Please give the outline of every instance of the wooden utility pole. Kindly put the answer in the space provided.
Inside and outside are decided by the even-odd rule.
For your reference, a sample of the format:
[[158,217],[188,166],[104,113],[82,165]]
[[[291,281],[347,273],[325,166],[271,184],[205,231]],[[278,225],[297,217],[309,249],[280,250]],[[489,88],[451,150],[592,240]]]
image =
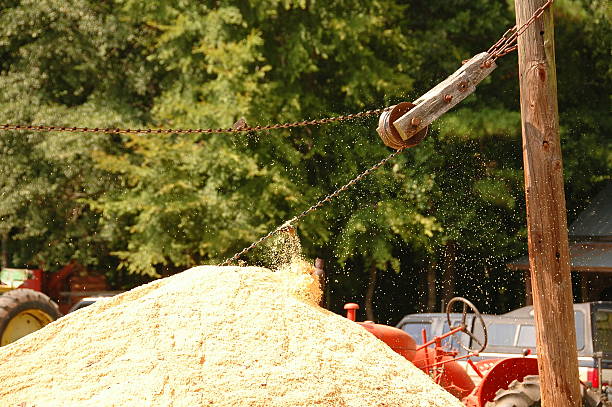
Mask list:
[[0,243],[1,249],[1,267],[3,268],[7,268],[9,267],[8,254],[8,238],[9,234],[5,231],[6,232],[2,232],[1,237],[1,245]]
[[[540,18],[530,25],[518,41],[522,129],[530,270],[537,336],[537,351],[543,407],[579,407],[581,403],[572,294],[565,199],[559,134],[556,74],[554,47],[554,27],[552,11],[549,6]],[[518,28],[529,20],[536,10],[545,4],[547,0],[515,0],[516,20]]]

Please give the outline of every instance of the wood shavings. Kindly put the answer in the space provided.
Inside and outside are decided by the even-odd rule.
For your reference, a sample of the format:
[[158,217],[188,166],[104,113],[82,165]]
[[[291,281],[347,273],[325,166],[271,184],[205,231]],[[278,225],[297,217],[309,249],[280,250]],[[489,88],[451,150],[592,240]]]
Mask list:
[[16,342],[0,349],[0,406],[7,406],[216,406],[299,406],[360,407],[371,406],[460,407],[459,401],[438,386],[427,376],[357,324],[316,306],[319,297],[318,281],[301,267],[295,265],[276,272],[261,268],[201,266],[143,286],[75,312]]

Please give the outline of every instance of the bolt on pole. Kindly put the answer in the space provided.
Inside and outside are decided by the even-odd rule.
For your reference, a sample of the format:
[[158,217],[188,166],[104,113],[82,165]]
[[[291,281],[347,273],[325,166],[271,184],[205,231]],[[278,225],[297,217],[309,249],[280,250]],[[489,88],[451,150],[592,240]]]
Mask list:
[[[559,133],[556,72],[554,48],[554,28],[552,7],[548,7],[539,19],[529,26],[518,39],[522,133],[530,270],[537,337],[537,351],[543,407],[579,407],[581,403],[574,318],[566,212]],[[525,23],[547,0],[515,0],[516,20],[518,28]]]

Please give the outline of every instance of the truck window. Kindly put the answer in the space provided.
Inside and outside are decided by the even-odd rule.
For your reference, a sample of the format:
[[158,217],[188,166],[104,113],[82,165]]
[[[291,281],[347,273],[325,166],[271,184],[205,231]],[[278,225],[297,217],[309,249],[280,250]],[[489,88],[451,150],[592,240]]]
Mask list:
[[594,351],[601,351],[605,353],[612,353],[612,311],[604,310],[599,310],[594,313]]
[[[459,334],[452,335],[443,339],[441,343],[444,350],[449,351],[458,351],[461,349],[458,341],[461,340],[466,343],[465,339],[469,339],[462,333],[457,333]],[[449,326],[447,320],[443,323],[443,327],[442,334],[449,332],[451,330]],[[451,319],[451,326],[456,327],[460,325],[461,319]],[[466,322],[470,326],[471,324],[471,316]]]
[[517,346],[527,348],[536,348],[536,334],[534,325],[521,325],[519,329],[519,333],[517,342]]
[[494,323],[487,327],[488,331],[490,345],[495,346],[513,346],[515,337],[516,330],[517,326],[514,324],[506,324]]
[[423,344],[422,335],[422,330],[425,328],[428,340],[432,339],[431,330],[431,323],[427,322],[411,322],[403,325],[401,329],[412,336],[415,340],[418,346],[419,345]]
[[574,313],[576,333],[576,340],[577,350],[582,350],[585,345],[585,316],[583,312],[579,311],[575,311]]
[[[520,324],[516,347],[524,348],[536,348],[536,333],[534,325],[526,324]],[[585,317],[583,312],[575,311],[574,313],[576,329],[577,350],[583,350],[585,343],[584,333],[585,331]]]

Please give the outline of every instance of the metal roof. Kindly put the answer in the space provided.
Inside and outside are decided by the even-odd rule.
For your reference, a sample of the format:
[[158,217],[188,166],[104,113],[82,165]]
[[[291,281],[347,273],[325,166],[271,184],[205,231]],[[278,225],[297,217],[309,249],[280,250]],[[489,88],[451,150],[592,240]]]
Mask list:
[[[597,241],[595,242],[580,242],[570,243],[571,271],[577,271],[604,272],[612,272],[612,242],[605,242]],[[529,260],[528,256],[523,256],[506,265],[511,269],[518,270],[529,270]]]
[[[609,182],[600,193],[596,195],[592,202],[569,227],[571,270],[576,271],[605,272],[612,272],[612,182]],[[523,256],[506,265],[511,269],[518,270],[529,270],[529,256]]]
[[608,240],[612,241],[612,182],[609,182],[605,188],[594,198],[592,202],[578,217],[569,228],[569,234],[571,239],[575,241],[579,239],[592,240]]

